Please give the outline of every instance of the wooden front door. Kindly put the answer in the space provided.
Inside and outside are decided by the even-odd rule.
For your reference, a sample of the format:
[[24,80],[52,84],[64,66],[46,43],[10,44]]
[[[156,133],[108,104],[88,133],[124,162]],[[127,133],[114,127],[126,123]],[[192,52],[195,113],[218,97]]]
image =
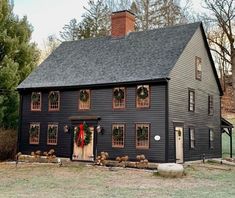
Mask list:
[[[91,134],[91,139],[89,144],[85,145],[82,147],[83,146],[78,146],[75,140],[74,142],[72,159],[75,160],[90,161],[94,161],[94,126],[89,126],[89,127]],[[78,125],[77,127],[79,127]]]
[[176,149],[175,147],[176,151],[176,163],[182,163],[184,162],[183,149],[183,129],[182,125],[181,127],[177,127],[176,125],[175,130],[175,145]]

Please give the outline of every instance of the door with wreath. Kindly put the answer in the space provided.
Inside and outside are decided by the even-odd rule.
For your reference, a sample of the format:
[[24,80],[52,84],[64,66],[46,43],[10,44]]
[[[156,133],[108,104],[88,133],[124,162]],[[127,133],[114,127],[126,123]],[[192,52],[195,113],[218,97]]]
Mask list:
[[72,159],[75,160],[90,161],[94,161],[94,126],[90,126],[84,122],[84,123],[79,124],[74,127],[74,135],[73,148],[73,152]]

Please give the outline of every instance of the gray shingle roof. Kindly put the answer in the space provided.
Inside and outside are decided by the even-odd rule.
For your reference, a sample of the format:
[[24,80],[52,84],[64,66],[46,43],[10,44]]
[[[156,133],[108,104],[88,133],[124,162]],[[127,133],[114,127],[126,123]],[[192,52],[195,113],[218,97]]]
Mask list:
[[191,23],[193,24],[182,25],[139,32],[134,32],[123,38],[115,39],[111,37],[96,38],[77,41],[65,42],[63,43],[39,66],[18,86],[18,89],[27,88],[52,87],[75,86],[101,84],[127,82],[159,79],[168,77],[170,71],[174,66],[180,55],[200,24],[201,23]]

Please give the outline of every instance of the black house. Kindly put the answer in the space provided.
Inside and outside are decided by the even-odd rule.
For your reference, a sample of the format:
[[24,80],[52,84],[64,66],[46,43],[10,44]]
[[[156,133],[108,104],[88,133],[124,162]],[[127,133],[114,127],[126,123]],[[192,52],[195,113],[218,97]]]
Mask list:
[[220,98],[222,91],[216,71],[209,49],[202,23],[195,23],[139,32],[134,32],[134,16],[128,11],[112,13],[112,33],[109,37],[87,39],[78,41],[64,42],[18,86],[21,102],[20,112],[21,118],[19,129],[19,150],[26,154],[36,150],[47,151],[52,148],[56,151],[57,156],[71,158],[75,160],[93,160],[100,151],[108,152],[111,158],[128,155],[130,160],[135,160],[137,154],[144,154],[149,161],[162,162],[180,162],[201,159],[202,155],[209,157],[221,157],[220,106]]

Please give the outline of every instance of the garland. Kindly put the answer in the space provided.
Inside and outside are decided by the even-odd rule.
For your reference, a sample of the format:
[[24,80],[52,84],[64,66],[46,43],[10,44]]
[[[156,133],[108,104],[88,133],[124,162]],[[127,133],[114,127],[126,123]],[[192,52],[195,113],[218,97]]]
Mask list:
[[92,134],[90,130],[90,129],[86,123],[82,124],[80,124],[79,127],[75,127],[74,132],[74,141],[77,145],[79,148],[79,146],[83,147],[84,145],[88,145],[90,143],[91,139],[91,134]]
[[123,100],[124,98],[124,93],[123,89],[122,89],[118,88],[120,89],[115,89],[113,94],[115,99],[118,100]]
[[148,127],[143,127],[145,126],[141,127],[138,127],[137,132],[138,141],[139,140],[146,140],[148,136]]
[[32,101],[36,103],[36,102],[40,102],[40,93],[36,92],[33,92],[31,98]]
[[89,94],[88,91],[84,90],[81,90],[80,93],[80,101],[85,102],[87,102],[89,98]]
[[50,93],[49,98],[50,102],[53,103],[57,102],[59,98],[59,96],[58,92],[54,91]]
[[119,127],[114,127],[113,130],[113,139],[117,141],[118,140],[122,139],[123,137],[123,130]]
[[146,87],[142,86],[137,89],[137,94],[140,99],[146,99],[147,98],[149,94],[148,93],[148,89]]

